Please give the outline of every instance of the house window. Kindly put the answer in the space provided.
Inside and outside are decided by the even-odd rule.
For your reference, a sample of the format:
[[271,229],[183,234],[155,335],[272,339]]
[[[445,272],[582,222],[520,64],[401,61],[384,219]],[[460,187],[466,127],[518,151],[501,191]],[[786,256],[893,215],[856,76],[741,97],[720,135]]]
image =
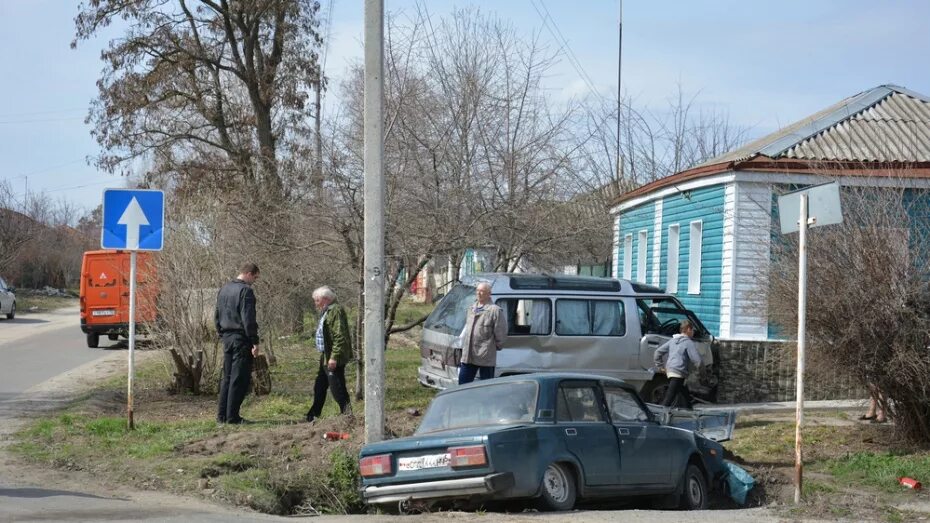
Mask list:
[[629,280],[632,278],[632,249],[633,247],[632,234],[628,234],[624,236],[623,269],[623,278]]
[[668,233],[667,266],[667,284],[666,289],[668,293],[674,294],[678,292],[679,246],[680,227],[677,223],[669,226]]
[[690,225],[689,275],[688,276],[688,294],[700,294],[700,289],[701,263],[702,237],[702,221],[692,221]]
[[637,266],[636,281],[647,282],[646,273],[646,266],[648,250],[647,243],[648,234],[646,230],[643,230],[638,232],[638,253]]

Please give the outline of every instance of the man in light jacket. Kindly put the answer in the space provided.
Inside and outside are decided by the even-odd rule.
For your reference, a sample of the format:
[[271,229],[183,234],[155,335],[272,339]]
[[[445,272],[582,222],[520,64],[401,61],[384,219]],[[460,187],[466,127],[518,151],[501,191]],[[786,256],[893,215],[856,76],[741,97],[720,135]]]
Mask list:
[[654,354],[654,361],[656,368],[660,369],[664,368],[669,381],[668,389],[662,404],[669,407],[675,402],[676,398],[680,397],[685,407],[691,410],[692,406],[692,400],[690,392],[685,384],[691,366],[698,367],[702,364],[701,356],[693,340],[694,328],[689,319],[681,321],[680,334],[674,335],[672,339],[657,348]]
[[476,288],[476,301],[467,311],[466,323],[463,332],[462,356],[460,361],[458,383],[465,384],[474,381],[477,373],[480,380],[493,379],[496,365],[496,354],[501,348],[508,331],[506,318],[501,308],[491,302],[491,285],[486,282],[480,282]]

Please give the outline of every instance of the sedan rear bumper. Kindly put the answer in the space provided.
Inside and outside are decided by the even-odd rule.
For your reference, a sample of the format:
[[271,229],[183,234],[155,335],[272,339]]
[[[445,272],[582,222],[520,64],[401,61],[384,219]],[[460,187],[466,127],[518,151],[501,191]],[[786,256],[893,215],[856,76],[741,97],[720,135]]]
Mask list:
[[388,503],[407,500],[467,497],[477,495],[490,495],[506,490],[514,485],[513,472],[506,472],[477,477],[392,485],[362,487],[362,494],[365,501],[370,504]]

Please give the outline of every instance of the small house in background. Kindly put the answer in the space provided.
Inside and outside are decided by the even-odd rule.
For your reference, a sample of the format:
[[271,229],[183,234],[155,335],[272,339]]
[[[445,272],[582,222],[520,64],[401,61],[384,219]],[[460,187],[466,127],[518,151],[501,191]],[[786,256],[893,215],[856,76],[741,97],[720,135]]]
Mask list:
[[[788,188],[837,181],[843,186],[930,188],[930,97],[897,86],[883,85],[855,95],[787,127],[695,167],[630,191],[615,199],[611,212],[615,228],[612,276],[653,284],[677,296],[687,308],[694,310],[731,356],[731,361],[753,359],[745,354],[733,354],[743,349],[765,360],[778,337],[767,318],[765,279],[771,260],[771,245],[777,195]],[[786,376],[775,388],[788,390],[794,376]],[[760,366],[744,360],[748,374],[756,372]],[[754,391],[768,399],[779,399],[779,394],[765,396],[765,391]]]

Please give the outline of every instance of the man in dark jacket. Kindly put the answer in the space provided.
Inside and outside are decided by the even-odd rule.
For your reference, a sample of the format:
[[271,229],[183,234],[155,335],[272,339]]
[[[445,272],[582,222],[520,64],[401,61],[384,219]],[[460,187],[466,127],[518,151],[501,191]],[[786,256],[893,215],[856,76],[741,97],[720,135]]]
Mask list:
[[320,354],[319,367],[314,387],[314,401],[306,416],[306,422],[312,422],[320,416],[326,399],[327,390],[331,389],[334,398],[338,404],[341,414],[352,413],[345,381],[345,368],[352,355],[352,350],[347,315],[343,307],[335,302],[336,296],[331,288],[324,286],[315,290],[312,295],[316,307],[320,314],[316,335],[316,347]]
[[240,417],[240,407],[249,389],[253,359],[259,352],[259,339],[256,315],[256,298],[251,286],[259,276],[259,267],[252,263],[247,263],[242,266],[236,279],[223,287],[218,294],[215,315],[215,324],[224,346],[224,361],[219,393],[217,421],[221,423],[241,424],[247,421]]

